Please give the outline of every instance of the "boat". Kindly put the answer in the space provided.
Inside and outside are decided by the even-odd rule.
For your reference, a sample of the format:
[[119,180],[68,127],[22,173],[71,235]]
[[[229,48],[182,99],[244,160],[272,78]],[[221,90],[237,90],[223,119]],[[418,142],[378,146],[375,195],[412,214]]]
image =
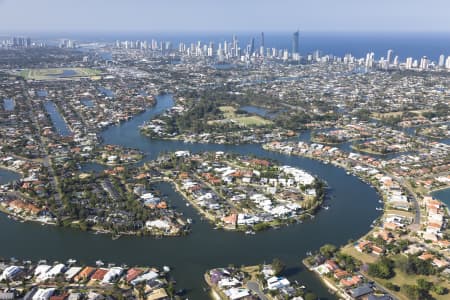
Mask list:
[[170,272],[170,267],[168,266],[163,266],[163,271],[166,272]]
[[190,205],[190,203],[186,203],[186,206],[189,207]]
[[378,211],[382,211],[384,209],[380,207],[377,207],[376,210]]
[[326,210],[330,209],[329,208],[329,206],[324,206],[323,208]]
[[245,234],[250,235],[255,235],[255,232],[251,230],[249,230],[245,232]]
[[100,267],[104,265],[104,263],[100,260],[98,260],[95,262],[96,266]]
[[190,218],[188,218],[187,221],[188,224],[192,224],[193,220]]

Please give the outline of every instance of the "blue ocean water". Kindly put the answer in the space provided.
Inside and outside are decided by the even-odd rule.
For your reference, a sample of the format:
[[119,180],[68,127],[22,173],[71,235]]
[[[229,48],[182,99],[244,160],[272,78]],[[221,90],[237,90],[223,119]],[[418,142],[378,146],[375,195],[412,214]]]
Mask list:
[[[436,62],[441,54],[450,55],[450,32],[420,32],[416,33],[408,32],[359,32],[355,33],[347,32],[300,32],[300,54],[307,54],[319,49],[322,54],[332,54],[340,57],[350,53],[357,57],[363,57],[369,52],[375,52],[375,58],[386,57],[388,48],[394,50],[394,55],[398,55],[401,60],[411,57],[418,60],[424,55]],[[82,42],[96,41],[105,42],[113,42],[117,40],[148,40],[155,39],[159,41],[170,41],[175,48],[181,41],[187,44],[200,42],[205,43],[213,42],[217,48],[218,43],[223,43],[225,40],[231,42],[234,33],[242,50],[254,36],[255,40],[255,47],[259,49],[261,32],[247,32],[197,33],[193,32],[185,33],[164,32],[104,33],[77,33],[43,34],[42,37],[60,38],[64,37],[73,39]],[[292,33],[286,32],[265,32],[265,47],[292,50]]]

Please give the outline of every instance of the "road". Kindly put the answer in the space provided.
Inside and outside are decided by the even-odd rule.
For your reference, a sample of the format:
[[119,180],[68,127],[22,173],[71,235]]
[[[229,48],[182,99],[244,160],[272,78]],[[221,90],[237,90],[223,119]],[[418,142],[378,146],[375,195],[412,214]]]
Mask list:
[[247,288],[252,291],[256,293],[261,300],[268,300],[268,299],[264,294],[262,290],[260,289],[260,285],[255,281],[250,281],[248,282],[247,283]]

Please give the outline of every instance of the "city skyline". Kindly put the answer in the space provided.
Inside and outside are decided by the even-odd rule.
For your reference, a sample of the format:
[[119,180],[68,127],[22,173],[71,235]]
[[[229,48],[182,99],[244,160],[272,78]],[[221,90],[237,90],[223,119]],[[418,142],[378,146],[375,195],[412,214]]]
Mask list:
[[[32,1],[28,0],[0,0],[0,10],[4,13],[0,22],[0,32],[18,32],[22,31],[45,32],[83,31],[87,32],[118,31],[164,31],[168,32],[229,31],[290,31],[294,28],[298,28],[302,31],[373,31],[386,32],[393,31],[448,32],[450,28],[450,21],[445,14],[450,6],[448,2],[443,0],[432,0],[427,2],[402,0],[392,3],[386,0],[362,4],[355,0],[345,0],[336,5],[334,1],[322,0],[312,3],[305,1],[290,1],[276,2],[263,0],[242,2],[231,1],[217,3],[212,1],[199,0],[187,2],[173,0],[165,1],[143,1],[139,0],[123,1],[112,1],[98,0],[90,1],[88,5],[76,1],[68,0],[61,1],[49,0]],[[429,9],[432,13],[424,14]],[[249,18],[249,14],[255,17]]]

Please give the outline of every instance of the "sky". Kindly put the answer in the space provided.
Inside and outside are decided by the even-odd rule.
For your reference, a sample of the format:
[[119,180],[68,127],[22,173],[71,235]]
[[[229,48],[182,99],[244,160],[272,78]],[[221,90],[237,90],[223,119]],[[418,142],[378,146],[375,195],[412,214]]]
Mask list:
[[423,32],[450,32],[450,0],[269,0],[97,0],[0,0],[0,33],[21,32],[93,32],[134,31],[157,32],[260,31],[291,31],[298,28],[302,31],[373,31],[377,32],[396,31]]

